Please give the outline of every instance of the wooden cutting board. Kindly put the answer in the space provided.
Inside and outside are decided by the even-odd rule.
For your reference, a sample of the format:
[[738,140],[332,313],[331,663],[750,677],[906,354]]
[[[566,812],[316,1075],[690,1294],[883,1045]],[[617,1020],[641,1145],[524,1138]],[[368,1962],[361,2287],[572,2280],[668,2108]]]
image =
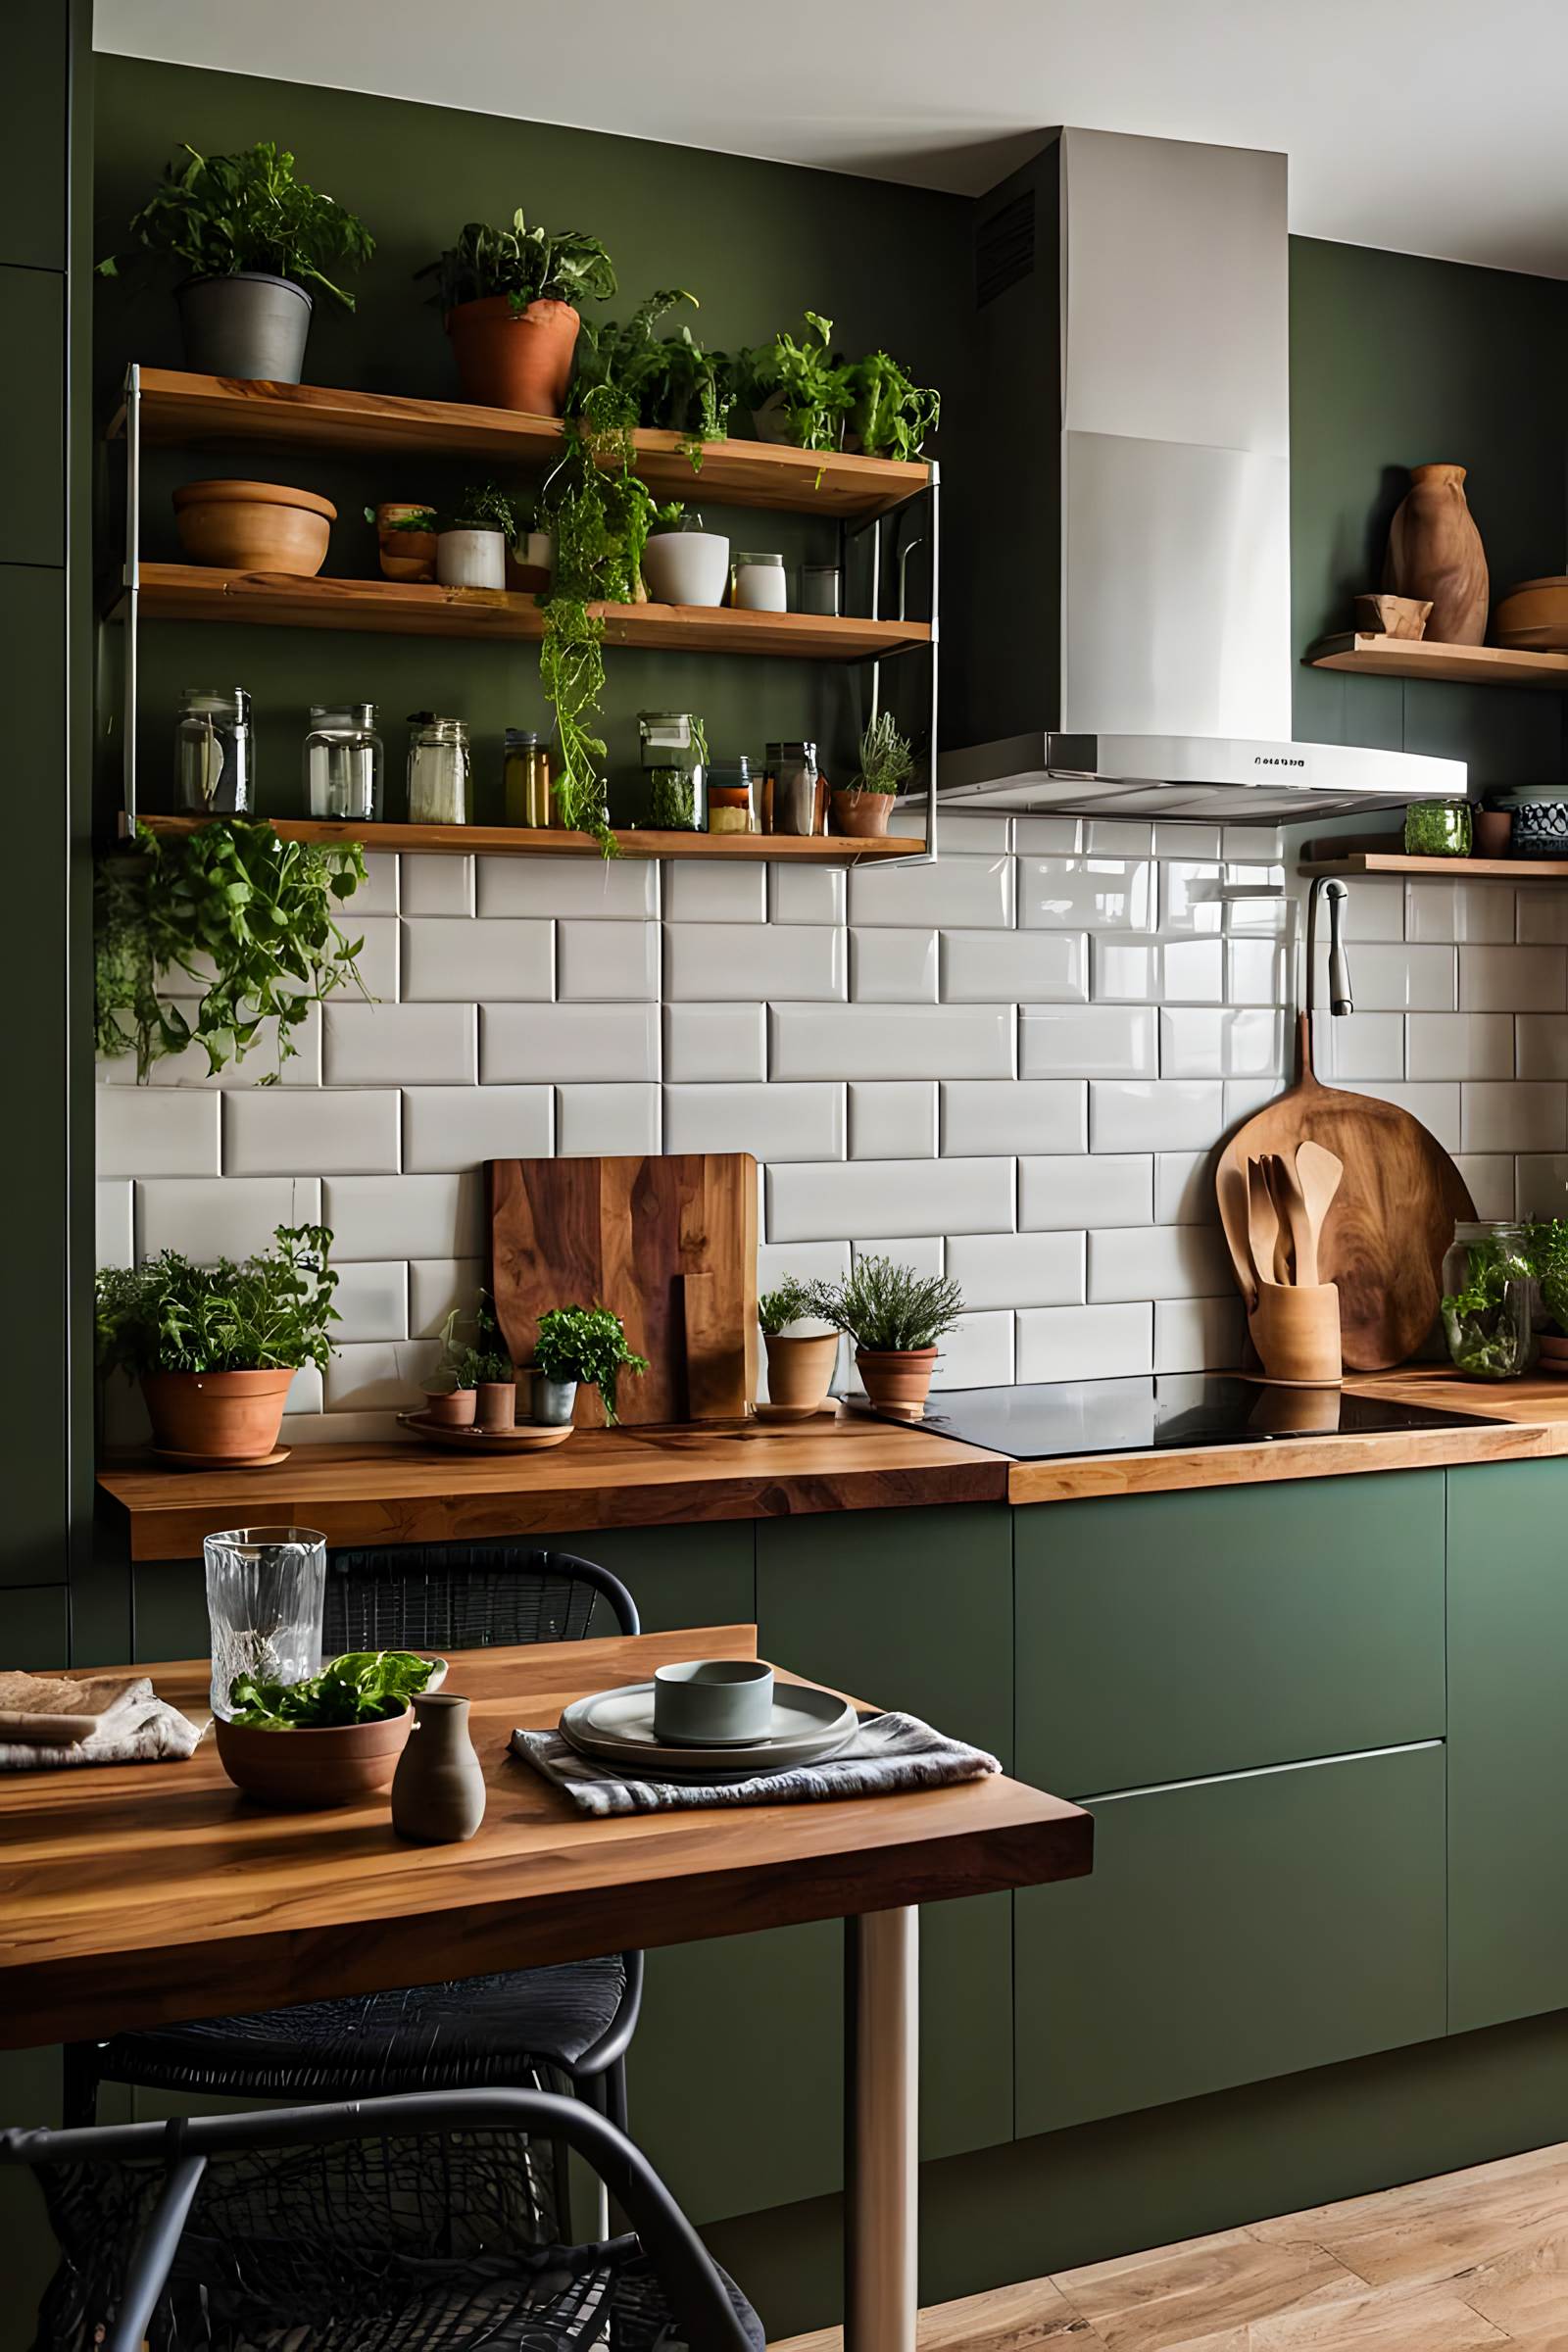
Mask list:
[[1289,1153],[1307,1137],[1336,1154],[1345,1165],[1341,1186],[1325,1219],[1319,1249],[1319,1281],[1340,1288],[1343,1364],[1350,1370],[1383,1370],[1406,1360],[1429,1336],[1441,1305],[1441,1265],[1456,1222],[1476,1216],[1465,1181],[1445,1149],[1407,1111],[1370,1097],[1323,1087],[1312,1074],[1309,1018],[1298,1020],[1298,1076],[1293,1088],[1237,1131],[1221,1152],[1215,1186],[1239,1285],[1250,1300],[1253,1294],[1247,1254],[1248,1161],[1274,1152]]
[[[606,1306],[622,1318],[630,1348],[650,1360],[647,1375],[621,1374],[617,1394],[617,1416],[626,1425],[742,1417],[757,1388],[757,1162],[747,1153],[493,1160],[486,1163],[490,1241],[490,1286],[509,1350],[519,1365],[532,1361],[540,1312],[563,1305]],[[580,1390],[573,1418],[577,1426],[603,1426],[604,1416],[597,1393]]]

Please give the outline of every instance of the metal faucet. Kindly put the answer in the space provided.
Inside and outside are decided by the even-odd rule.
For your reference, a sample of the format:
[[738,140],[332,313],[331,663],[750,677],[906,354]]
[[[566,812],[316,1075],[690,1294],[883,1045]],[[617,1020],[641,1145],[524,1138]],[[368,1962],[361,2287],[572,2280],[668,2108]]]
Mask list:
[[1340,878],[1319,876],[1313,879],[1308,907],[1306,1002],[1310,1013],[1315,990],[1315,954],[1319,894],[1327,897],[1330,921],[1329,989],[1331,1013],[1337,1017],[1351,1014],[1354,1008],[1342,930],[1344,906],[1348,894],[1347,884]]

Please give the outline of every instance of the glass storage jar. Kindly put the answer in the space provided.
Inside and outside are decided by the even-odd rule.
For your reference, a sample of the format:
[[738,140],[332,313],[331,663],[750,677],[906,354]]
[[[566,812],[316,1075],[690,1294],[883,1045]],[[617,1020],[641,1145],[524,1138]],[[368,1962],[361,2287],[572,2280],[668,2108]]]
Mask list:
[[709,833],[757,833],[760,829],[756,808],[756,786],[751,774],[749,758],[744,756],[734,761],[710,765],[707,771],[708,826]]
[[1468,800],[1435,800],[1413,803],[1407,808],[1404,828],[1404,850],[1408,856],[1447,857],[1467,857],[1471,855],[1473,836],[1471,808]]
[[551,786],[548,752],[538,732],[508,727],[504,734],[504,774],[505,821],[509,826],[530,829],[561,829],[561,820]]
[[174,771],[174,811],[205,816],[249,813],[254,807],[255,769],[250,692],[236,687],[230,690],[183,688],[176,726]]
[[783,556],[775,552],[737,553],[733,556],[731,571],[732,602],[734,609],[759,612],[784,612],[787,609],[787,590]]
[[693,713],[645,710],[638,713],[642,768],[649,780],[649,810],[646,822],[651,829],[698,832],[707,830],[706,767],[702,724]]
[[411,714],[408,764],[409,819],[413,824],[463,825],[467,821],[468,746],[466,722],[425,711]]
[[311,706],[311,726],[304,748],[305,811],[312,818],[376,822],[381,820],[383,794],[383,745],[376,729],[376,706],[366,703],[337,706]]
[[819,813],[820,795],[815,742],[771,743],[766,748],[766,771],[764,779],[764,831],[778,835],[808,836],[825,830],[825,820]]
[[1534,1287],[1527,1251],[1528,1227],[1513,1221],[1458,1222],[1442,1269],[1442,1317],[1450,1356],[1457,1369],[1475,1379],[1503,1379],[1521,1376],[1536,1361],[1539,1349],[1533,1323]]

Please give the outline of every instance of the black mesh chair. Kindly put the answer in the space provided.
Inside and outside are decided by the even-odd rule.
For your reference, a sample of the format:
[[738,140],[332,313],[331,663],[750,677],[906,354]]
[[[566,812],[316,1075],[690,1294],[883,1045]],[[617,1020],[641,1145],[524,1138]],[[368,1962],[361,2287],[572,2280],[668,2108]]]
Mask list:
[[[566,2078],[590,2106],[624,2132],[627,2121],[624,2056],[637,2023],[642,1989],[642,1953],[627,1953],[409,1989],[330,1999],[273,2011],[174,2024],[66,2046],[64,2122],[72,2130],[93,2125],[100,2082],[240,2098],[340,2099],[485,2086],[548,2089],[547,2069]],[[611,1572],[576,1556],[499,1545],[413,1545],[338,1552],[328,1558],[322,1654],[391,1646],[438,1652],[585,1639],[601,1599],[624,1635],[641,1630],[633,1597]]]
[[[482,2344],[521,2352],[577,2352],[607,2339],[613,2352],[654,2352],[682,2342],[694,2352],[763,2352],[763,2331],[749,2302],[718,2268],[647,2161],[614,2127],[576,2100],[518,2090],[467,2090],[171,2123],[0,2133],[0,2162],[35,2168],[63,2257],[42,2303],[34,2352],[74,2352],[98,2342],[105,2352],[237,2352],[266,2344],[295,2352],[457,2352]],[[589,2246],[564,2246],[538,2234],[531,2178],[533,2146],[567,2141],[593,2167],[631,2224],[631,2234]]]

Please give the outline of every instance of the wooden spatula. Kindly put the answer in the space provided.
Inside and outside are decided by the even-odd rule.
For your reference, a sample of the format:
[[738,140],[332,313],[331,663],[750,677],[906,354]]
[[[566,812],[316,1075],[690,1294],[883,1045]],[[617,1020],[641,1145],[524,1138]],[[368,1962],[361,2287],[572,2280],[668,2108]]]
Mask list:
[[[1297,1170],[1294,1151],[1271,1155],[1272,1189],[1276,1204],[1290,1232],[1295,1282],[1299,1286],[1315,1285],[1316,1252],[1311,1241],[1306,1208]],[[1303,1272],[1303,1264],[1311,1266],[1311,1273]]]
[[1273,1155],[1265,1155],[1258,1161],[1277,1221],[1273,1251],[1273,1280],[1277,1286],[1286,1287],[1292,1284],[1291,1237],[1282,1191],[1276,1177]]
[[1249,1233],[1254,1273],[1260,1286],[1277,1286],[1274,1270],[1276,1246],[1279,1236],[1279,1219],[1269,1193],[1264,1166],[1259,1158],[1248,1162],[1249,1192]]
[[1344,1171],[1343,1162],[1331,1152],[1309,1139],[1303,1139],[1295,1150],[1296,1173],[1304,1208],[1307,1229],[1304,1251],[1298,1241],[1297,1250],[1298,1282],[1317,1284],[1318,1244],[1324,1220],[1339,1189]]

